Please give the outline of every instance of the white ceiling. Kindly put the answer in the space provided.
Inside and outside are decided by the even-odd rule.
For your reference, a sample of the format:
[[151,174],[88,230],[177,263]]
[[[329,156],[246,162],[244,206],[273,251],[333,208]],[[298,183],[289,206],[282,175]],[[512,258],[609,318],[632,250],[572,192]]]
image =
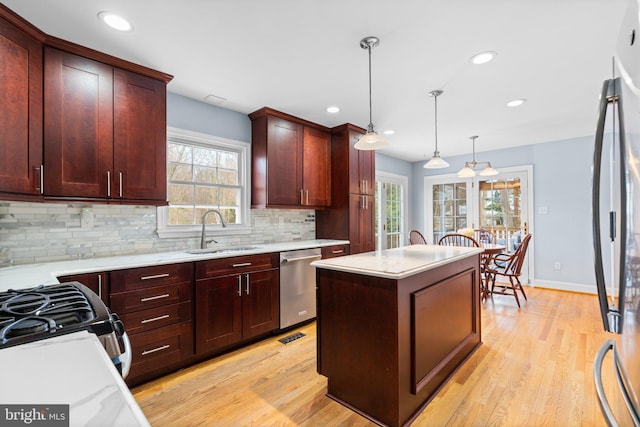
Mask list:
[[[628,0],[202,0],[2,0],[5,5],[49,34],[174,75],[167,90],[202,101],[209,93],[226,99],[219,106],[247,114],[265,105],[329,127],[347,122],[366,128],[369,121],[368,100],[368,56],[358,43],[365,36],[379,36],[381,45],[372,50],[373,122],[377,131],[395,129],[385,154],[412,162],[430,158],[434,148],[434,102],[427,92],[439,88],[445,92],[438,98],[438,143],[442,157],[472,152],[469,136],[477,134],[476,151],[545,142],[594,134],[598,96],[602,81],[611,76],[611,62],[619,25]],[[135,32],[121,33],[106,27],[96,17],[102,9],[120,13],[135,23]],[[486,65],[471,65],[469,57],[486,49],[498,52],[497,58]],[[507,101],[525,97],[529,102],[518,108],[506,108]],[[338,105],[342,112],[332,115],[324,110],[329,105]]]

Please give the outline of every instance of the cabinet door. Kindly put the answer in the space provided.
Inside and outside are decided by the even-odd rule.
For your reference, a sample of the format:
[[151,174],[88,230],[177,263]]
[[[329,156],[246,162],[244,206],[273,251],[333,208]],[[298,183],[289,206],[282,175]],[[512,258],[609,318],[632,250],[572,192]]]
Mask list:
[[359,149],[359,178],[361,182],[361,194],[375,195],[375,151],[371,150],[364,151]]
[[109,305],[109,275],[105,272],[101,272],[97,273],[90,273],[73,275],[61,276],[57,279],[62,283],[64,282],[75,281],[79,282],[87,287],[97,294],[108,307]]
[[242,307],[243,279],[243,275],[231,275],[220,277],[196,280],[196,297],[195,301],[196,311],[196,353],[202,353],[227,347],[242,341]]
[[303,126],[289,121],[274,117],[267,117],[267,186],[268,190],[267,205],[277,205],[300,206],[302,199],[302,154]]
[[44,191],[46,195],[59,196],[100,197],[107,198],[109,193],[109,174],[113,167],[113,68],[104,64],[52,48],[45,48],[45,77],[44,92],[45,114],[45,135],[44,154],[46,161],[44,172]]
[[5,192],[27,194],[39,194],[41,190],[40,170],[42,162],[42,113],[42,46],[37,42],[4,20],[0,18],[0,76],[0,105],[2,109],[0,116],[0,191]]
[[349,230],[350,254],[354,254],[363,252],[367,252],[375,250],[375,241],[374,218],[375,212],[374,197],[365,195],[351,194],[350,197],[349,222]]
[[317,206],[331,206],[331,139],[330,134],[316,129],[304,127],[303,150],[303,180],[302,186],[304,190],[303,201],[302,205]]
[[114,186],[115,198],[166,201],[166,86],[163,82],[120,69],[114,69],[114,76]]
[[375,151],[371,150],[358,150],[354,148],[355,143],[363,136],[361,133],[351,130],[349,132],[349,192],[352,193],[375,195]]
[[261,271],[243,275],[244,279],[242,304],[243,316],[243,339],[248,339],[258,335],[278,329],[279,325],[279,269],[270,269],[272,270]]

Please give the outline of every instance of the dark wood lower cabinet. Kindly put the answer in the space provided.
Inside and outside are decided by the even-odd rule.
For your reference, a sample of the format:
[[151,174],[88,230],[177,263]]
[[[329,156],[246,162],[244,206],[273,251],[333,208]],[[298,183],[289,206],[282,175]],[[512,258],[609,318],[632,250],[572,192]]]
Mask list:
[[91,273],[72,275],[62,276],[58,277],[59,283],[74,281],[79,282],[87,287],[97,294],[108,307],[110,303],[109,298],[109,272],[99,272],[95,273]]
[[229,275],[196,280],[195,312],[197,327],[195,335],[196,343],[196,353],[201,354],[224,350],[244,341],[266,334],[278,329],[279,325],[279,269],[272,269],[254,272],[245,272]]

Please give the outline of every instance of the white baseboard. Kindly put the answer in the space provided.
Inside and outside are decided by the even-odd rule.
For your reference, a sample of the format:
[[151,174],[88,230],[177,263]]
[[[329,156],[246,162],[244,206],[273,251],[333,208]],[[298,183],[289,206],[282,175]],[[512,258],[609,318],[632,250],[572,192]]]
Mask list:
[[563,282],[547,280],[540,280],[536,279],[534,282],[533,287],[575,292],[590,294],[597,294],[596,284],[584,284],[567,282]]

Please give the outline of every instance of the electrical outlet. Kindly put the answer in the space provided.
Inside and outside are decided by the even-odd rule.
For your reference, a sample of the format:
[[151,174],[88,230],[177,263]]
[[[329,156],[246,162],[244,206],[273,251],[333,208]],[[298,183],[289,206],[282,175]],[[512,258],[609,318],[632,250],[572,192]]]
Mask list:
[[561,263],[557,261],[556,261],[554,265],[554,267],[556,270],[560,270],[561,268]]
[[94,215],[92,209],[88,208],[82,208],[81,211],[80,216],[80,220],[81,228],[93,228],[94,224]]

